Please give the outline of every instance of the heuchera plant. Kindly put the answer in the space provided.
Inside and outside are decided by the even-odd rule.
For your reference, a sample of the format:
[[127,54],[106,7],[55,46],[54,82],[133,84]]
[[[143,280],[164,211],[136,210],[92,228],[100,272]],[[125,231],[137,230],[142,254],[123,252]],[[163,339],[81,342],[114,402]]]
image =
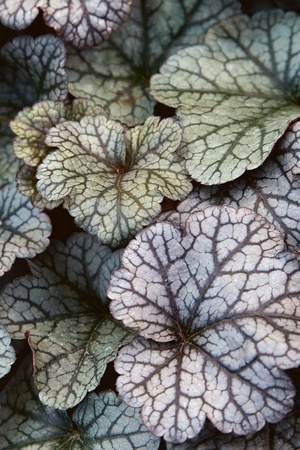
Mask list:
[[250,2],[235,0],[17,0],[0,1],[0,150],[0,450],[77,449],[257,450],[268,449],[300,450],[299,382],[300,346],[300,11],[299,2]]

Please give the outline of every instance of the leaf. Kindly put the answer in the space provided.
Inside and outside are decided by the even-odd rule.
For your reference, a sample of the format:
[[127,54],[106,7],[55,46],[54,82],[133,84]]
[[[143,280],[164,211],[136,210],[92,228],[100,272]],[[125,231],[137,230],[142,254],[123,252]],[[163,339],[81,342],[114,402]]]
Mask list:
[[76,46],[80,48],[97,44],[107,37],[111,32],[127,19],[129,15],[132,0],[94,0],[90,1],[86,0],[82,1],[76,0],[63,0],[58,3],[54,0],[17,0],[12,3],[10,0],[3,0],[0,5],[0,20],[4,25],[17,30],[21,30],[29,26],[37,16],[40,8],[43,12],[43,17],[47,25],[54,28],[57,33],[61,35],[63,39],[70,41]]
[[5,45],[0,50],[0,62],[2,69],[0,75],[0,142],[1,156],[0,185],[14,180],[19,167],[19,163],[12,151],[12,141],[13,135],[8,126],[9,122],[16,114],[20,109],[41,99],[64,100],[67,95],[67,78],[64,68],[65,56],[63,47],[61,41],[54,36],[46,35],[34,39],[28,36],[21,36],[17,37]]
[[240,12],[240,3],[235,0],[176,0],[136,0],[133,4],[131,17],[111,36],[109,40],[98,47],[79,51],[72,48],[68,49],[67,65],[69,78],[69,87],[71,94],[76,97],[89,95],[93,97],[98,103],[108,109],[110,118],[119,120],[130,126],[143,123],[149,115],[153,114],[154,100],[149,94],[148,87],[151,75],[158,72],[159,68],[169,54],[181,47],[201,42],[205,33],[210,26],[218,20]]
[[33,384],[31,363],[28,357],[25,360],[19,363],[17,370],[9,379],[7,383],[0,393],[0,448],[3,450],[13,449],[40,450],[49,450],[56,449],[65,442],[71,439],[69,433],[72,433],[72,423],[66,412],[55,410],[44,405],[38,400],[36,390]]
[[82,119],[79,124],[75,122],[65,122],[50,130],[46,140],[47,145],[60,148],[47,156],[39,166],[36,175],[38,180],[37,189],[46,201],[65,199],[65,204],[77,224],[92,234],[96,234],[103,242],[114,246],[129,238],[146,225],[161,211],[161,203],[164,196],[175,200],[184,198],[190,191],[192,186],[181,163],[182,159],[175,154],[181,139],[181,128],[171,119],[160,120],[156,117],[151,117],[146,120],[145,124],[126,131],[119,123],[100,116],[93,117],[89,116]]
[[162,215],[161,220],[175,221],[179,226],[183,226],[188,215],[211,204],[226,204],[235,208],[246,207],[251,209],[262,215],[284,234],[287,245],[290,251],[300,251],[300,232],[299,228],[300,214],[300,188],[299,184],[300,164],[300,122],[298,121],[288,130],[277,144],[274,150],[261,167],[253,171],[248,176],[244,176],[233,182],[220,186],[203,186],[195,187],[193,191],[177,208],[177,212],[169,213]]
[[145,426],[141,423],[139,411],[128,406],[117,398],[116,394],[111,391],[104,391],[98,395],[93,393],[88,395],[84,401],[77,407],[73,415],[73,420],[78,424],[79,428],[85,430],[87,441],[97,443],[92,448],[99,448],[117,450],[122,449],[135,450],[139,449],[148,450],[155,450],[159,448],[160,440],[155,437],[148,432]]
[[49,217],[38,209],[32,206],[29,200],[17,192],[14,183],[3,186],[0,190],[0,276],[10,269],[16,257],[23,258],[32,258],[38,253],[43,252],[49,243],[49,239],[52,229]]
[[33,275],[23,277],[6,286],[1,295],[0,320],[12,334],[14,338],[21,339],[26,335],[34,353],[35,367],[34,375],[40,398],[47,405],[62,409],[72,407],[81,401],[87,393],[97,387],[106,368],[107,363],[114,359],[119,346],[131,341],[133,335],[109,315],[107,309],[106,287],[112,271],[119,266],[120,251],[113,253],[109,248],[101,244],[94,238],[86,234],[76,234],[70,237],[66,245],[59,242],[52,243],[44,253],[28,263]]
[[300,274],[298,260],[290,253],[284,252],[284,242],[281,234],[266,220],[249,209],[243,208],[237,211],[232,208],[215,206],[191,215],[186,222],[183,232],[169,223],[165,222],[150,226],[130,242],[123,255],[122,268],[114,272],[108,290],[111,313],[129,327],[138,328],[140,336],[121,349],[115,363],[115,369],[120,375],[117,381],[118,394],[129,405],[142,408],[142,421],[155,434],[177,444],[197,435],[203,426],[206,417],[223,433],[234,432],[240,435],[249,434],[261,429],[266,421],[273,423],[283,418],[292,409],[294,390],[291,382],[283,370],[299,365],[299,290]]
[[11,340],[10,336],[5,328],[0,324],[0,378],[1,378],[9,372],[11,368],[11,366],[15,361],[15,352],[12,346],[11,345]]
[[161,73],[152,77],[151,84],[151,94],[159,101],[176,108],[178,118],[183,127],[183,137],[182,154],[187,160],[187,170],[194,179],[208,185],[223,183],[235,179],[247,170],[259,167],[270,153],[275,143],[292,121],[300,116],[300,111],[298,99],[300,92],[298,78],[300,63],[300,17],[292,12],[286,14],[278,10],[258,13],[251,18],[247,16],[234,17],[218,23],[209,30],[205,38],[205,45],[189,47],[170,57],[161,68]]
[[92,115],[105,114],[105,111],[91,99],[79,98],[70,103],[69,101],[55,101],[47,100],[36,103],[31,107],[24,108],[10,123],[10,127],[16,135],[13,144],[14,151],[17,157],[22,159],[25,163],[19,171],[17,175],[17,185],[20,192],[29,197],[34,205],[38,207],[51,209],[57,207],[62,201],[46,202],[37,191],[36,186],[36,168],[43,160],[46,155],[55,150],[44,142],[48,132],[54,126],[67,120],[79,120],[86,115]]
[[98,395],[93,393],[88,395],[70,414],[45,406],[39,401],[36,389],[32,381],[32,371],[29,359],[20,362],[16,373],[12,376],[0,394],[1,407],[0,412],[0,449],[5,450],[14,448],[30,450],[52,450],[60,448],[76,450],[93,450],[102,448],[117,449],[134,449],[156,450],[159,446],[159,440],[150,434],[142,424],[139,415],[139,411],[127,406],[117,398],[113,392],[107,391],[103,392]]

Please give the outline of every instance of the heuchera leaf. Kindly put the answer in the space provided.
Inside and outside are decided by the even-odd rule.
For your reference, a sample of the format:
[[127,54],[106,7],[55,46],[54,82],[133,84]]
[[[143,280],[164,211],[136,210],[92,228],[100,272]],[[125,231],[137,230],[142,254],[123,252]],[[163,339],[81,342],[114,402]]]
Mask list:
[[37,191],[36,186],[36,168],[47,154],[54,151],[53,147],[49,147],[45,142],[46,136],[49,130],[54,126],[67,120],[79,120],[86,115],[92,115],[105,114],[105,111],[91,99],[79,98],[70,103],[69,101],[55,101],[47,100],[36,103],[31,107],[24,108],[9,124],[16,136],[13,142],[13,148],[17,157],[22,159],[25,163],[17,174],[17,183],[19,191],[30,198],[34,205],[38,207],[51,209],[59,205],[61,201],[46,202]]
[[46,139],[46,145],[60,148],[48,155],[39,166],[37,172],[38,183],[36,188],[47,201],[63,199],[70,213],[74,217],[77,224],[89,232],[97,235],[104,243],[116,245],[132,236],[150,222],[160,212],[163,196],[175,200],[184,198],[190,191],[192,187],[182,163],[182,158],[175,153],[181,139],[181,128],[171,119],[160,120],[156,117],[149,117],[143,125],[126,131],[120,123],[110,120],[103,116],[83,117],[80,122],[65,122],[50,130]]
[[35,39],[28,36],[23,36],[17,37],[5,45],[0,50],[0,64],[2,69],[0,75],[0,141],[1,155],[0,184],[13,180],[19,167],[19,163],[14,154],[11,146],[13,135],[8,126],[9,121],[14,117],[19,110],[41,99],[64,100],[67,95],[67,77],[64,69],[65,55],[61,40],[51,35],[45,35]]
[[69,415],[65,412],[44,405],[39,401],[36,389],[33,383],[31,363],[28,358],[19,363],[17,370],[10,379],[0,394],[1,407],[0,412],[0,449],[5,450],[11,449],[42,450],[55,450],[60,448],[76,450],[84,450],[108,449],[117,450],[124,449],[157,450],[159,446],[159,440],[150,434],[140,420],[139,411],[128,406],[119,400],[112,391],[104,391],[98,395],[94,393],[88,395]]
[[48,216],[32,205],[29,200],[18,192],[14,183],[10,183],[0,188],[0,276],[10,269],[16,257],[23,258],[32,258],[38,253],[43,252],[49,243],[49,237],[52,231],[51,222]]
[[213,204],[226,204],[236,208],[247,207],[262,215],[272,223],[283,233],[287,245],[290,251],[300,251],[300,231],[299,227],[300,217],[300,188],[299,184],[300,164],[300,122],[298,121],[288,130],[277,144],[273,151],[261,167],[241,177],[233,182],[218,186],[197,186],[184,201],[177,206],[177,212],[164,213],[159,220],[167,220],[184,227],[185,220],[192,213]]
[[97,44],[107,37],[113,30],[126,20],[130,12],[132,0],[62,0],[58,2],[54,0],[16,0],[12,2],[11,0],[2,0],[0,6],[0,21],[5,25],[11,28],[19,30],[23,29],[30,25],[36,17],[40,8],[43,12],[43,17],[47,25],[53,27],[65,40],[73,42],[71,43],[80,48]]
[[142,417],[145,424],[155,434],[177,444],[197,435],[203,426],[206,416],[222,433],[250,434],[262,428],[265,422],[278,422],[293,406],[294,387],[283,370],[299,366],[299,325],[300,305],[299,294],[300,278],[299,263],[293,254],[285,252],[282,234],[261,216],[246,208],[237,211],[233,208],[215,206],[191,215],[186,222],[183,232],[166,221],[150,226],[130,242],[123,255],[122,268],[113,273],[108,291],[111,313],[127,326],[138,328],[140,336],[121,349],[115,363],[116,370],[120,375],[116,383],[120,397],[131,406],[142,407]]
[[189,47],[170,57],[161,69],[161,74],[154,75],[151,81],[151,93],[157,100],[178,109],[176,113],[183,128],[183,139],[182,154],[187,160],[187,170],[194,179],[208,185],[222,183],[235,179],[248,169],[253,169],[261,165],[273,148],[274,144],[286,129],[290,122],[300,116],[299,100],[300,40],[300,17],[291,12],[285,14],[280,10],[269,12],[261,12],[252,17],[244,16],[233,17],[218,23],[209,30],[205,38],[205,45]]
[[1,295],[0,320],[16,339],[24,338],[25,332],[34,353],[35,367],[34,375],[40,398],[45,404],[62,409],[72,407],[81,401],[87,393],[97,387],[106,368],[107,363],[114,359],[119,346],[132,340],[132,333],[116,322],[108,313],[106,305],[106,287],[112,270],[119,266],[119,252],[112,253],[109,248],[101,244],[93,237],[83,233],[71,236],[65,246],[59,242],[52,243],[44,253],[29,263],[33,275],[20,278],[6,286]]
[[11,339],[9,334],[5,328],[0,324],[0,378],[1,378],[9,372],[12,364],[15,362],[15,352],[12,346],[11,345]]
[[75,97],[89,95],[108,109],[111,118],[120,120],[130,126],[143,123],[148,116],[152,114],[155,101],[149,94],[148,90],[149,80],[152,74],[158,72],[159,68],[169,54],[181,47],[202,42],[204,34],[211,25],[218,20],[240,12],[240,3],[234,0],[165,0],[136,0],[133,4],[132,14],[128,21],[113,34],[108,41],[98,47],[80,51],[70,48],[68,50],[67,64],[69,79],[69,90]]

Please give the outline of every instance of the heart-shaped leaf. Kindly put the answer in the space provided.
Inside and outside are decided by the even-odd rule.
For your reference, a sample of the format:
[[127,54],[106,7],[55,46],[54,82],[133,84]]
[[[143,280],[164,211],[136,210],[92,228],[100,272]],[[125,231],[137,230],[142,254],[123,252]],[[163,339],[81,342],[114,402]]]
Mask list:
[[82,47],[94,45],[100,42],[104,39],[116,28],[128,18],[132,1],[133,0],[61,0],[59,3],[55,0],[16,0],[12,3],[11,0],[2,0],[0,4],[0,21],[5,25],[14,29],[20,30],[25,28],[31,24],[38,14],[40,9],[43,11],[43,17],[47,25],[53,27],[65,40],[70,41],[77,47]]
[[233,208],[215,206],[191,215],[186,222],[183,232],[167,222],[158,223],[141,232],[126,248],[122,260],[123,268],[113,273],[107,294],[112,300],[110,306],[113,316],[128,326],[138,328],[140,337],[121,349],[114,365],[119,375],[117,386],[121,398],[131,406],[142,407],[142,419],[153,433],[175,443],[182,442],[197,435],[203,426],[206,417],[223,433],[249,434],[262,428],[265,422],[278,422],[293,407],[294,387],[283,370],[299,366],[300,356],[299,314],[300,308],[299,292],[300,280],[299,263],[293,254],[285,252],[282,234],[261,216],[246,208],[237,211]]
[[107,244],[116,245],[132,236],[150,222],[161,210],[161,203],[164,196],[175,200],[184,198],[190,191],[192,187],[188,177],[182,165],[182,159],[175,152],[181,140],[181,128],[171,119],[160,120],[156,117],[151,117],[146,120],[145,124],[126,131],[119,122],[112,121],[103,116],[84,117],[80,122],[65,122],[50,130],[46,139],[46,144],[60,149],[48,155],[39,166],[37,173],[38,182],[37,187],[39,192],[47,201],[65,199],[65,204],[78,225],[97,236]]
[[259,167],[270,153],[275,143],[292,121],[300,116],[299,100],[300,36],[300,16],[291,12],[287,13],[278,10],[258,13],[252,17],[242,16],[233,17],[218,23],[209,30],[205,38],[205,45],[189,47],[170,57],[161,68],[161,74],[154,75],[151,82],[151,93],[157,100],[170,106],[178,108],[176,113],[183,128],[183,142],[182,155],[187,159],[187,170],[194,179],[208,185],[222,183],[235,179],[247,170]]
[[114,253],[107,247],[102,245],[93,237],[83,233],[73,235],[64,246],[61,242],[52,243],[44,253],[29,263],[33,275],[20,278],[6,286],[1,295],[0,320],[16,339],[24,338],[26,334],[34,354],[35,368],[34,375],[40,398],[47,405],[65,409],[79,403],[86,393],[97,387],[106,368],[107,363],[114,359],[119,346],[131,341],[132,334],[113,319],[108,313],[107,308],[106,287],[112,271],[119,266],[120,251]]
[[68,49],[67,65],[68,69],[70,91],[75,97],[88,95],[107,108],[112,119],[120,120],[130,126],[143,123],[148,116],[152,114],[155,101],[149,94],[148,90],[149,80],[152,74],[156,73],[169,54],[184,46],[195,44],[201,42],[205,33],[210,26],[218,20],[240,12],[240,3],[236,0],[163,0],[136,0],[133,4],[132,14],[128,21],[113,34],[110,39],[101,46],[81,51],[72,48]]

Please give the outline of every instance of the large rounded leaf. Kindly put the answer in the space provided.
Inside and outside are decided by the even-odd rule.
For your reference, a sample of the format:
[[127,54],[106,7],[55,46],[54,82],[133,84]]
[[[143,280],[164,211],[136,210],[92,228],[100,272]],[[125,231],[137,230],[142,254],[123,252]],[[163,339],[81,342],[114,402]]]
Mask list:
[[265,421],[277,422],[292,408],[294,391],[291,381],[282,370],[298,366],[300,361],[300,305],[299,294],[300,278],[299,263],[292,254],[284,252],[283,236],[267,221],[249,209],[242,208],[238,211],[228,207],[209,207],[202,211],[191,215],[185,225],[183,232],[169,223],[163,222],[152,226],[142,232],[128,246],[123,255],[123,268],[113,273],[107,295],[112,299],[110,308],[114,317],[123,321],[127,326],[138,328],[141,336],[120,351],[115,363],[116,370],[120,374],[117,385],[120,396],[131,406],[141,406],[144,423],[156,434],[174,442],[181,442],[196,435],[203,426],[206,416],[221,431],[226,433],[249,434],[263,427]]
[[9,334],[5,328],[1,325],[0,326],[0,378],[7,374],[10,370],[12,364],[14,363],[15,359],[15,352],[12,346],[11,345],[11,339]]
[[187,160],[187,169],[194,179],[208,185],[222,183],[235,179],[248,169],[253,169],[261,165],[271,151],[276,141],[283,133],[292,120],[300,116],[298,101],[300,93],[299,82],[300,60],[300,17],[294,13],[284,13],[280,11],[260,12],[251,18],[247,16],[237,16],[218,23],[209,30],[205,38],[205,45],[189,47],[170,57],[161,68],[161,74],[153,76],[151,83],[151,93],[159,101],[173,107],[177,107],[177,115],[184,129],[182,154]]

